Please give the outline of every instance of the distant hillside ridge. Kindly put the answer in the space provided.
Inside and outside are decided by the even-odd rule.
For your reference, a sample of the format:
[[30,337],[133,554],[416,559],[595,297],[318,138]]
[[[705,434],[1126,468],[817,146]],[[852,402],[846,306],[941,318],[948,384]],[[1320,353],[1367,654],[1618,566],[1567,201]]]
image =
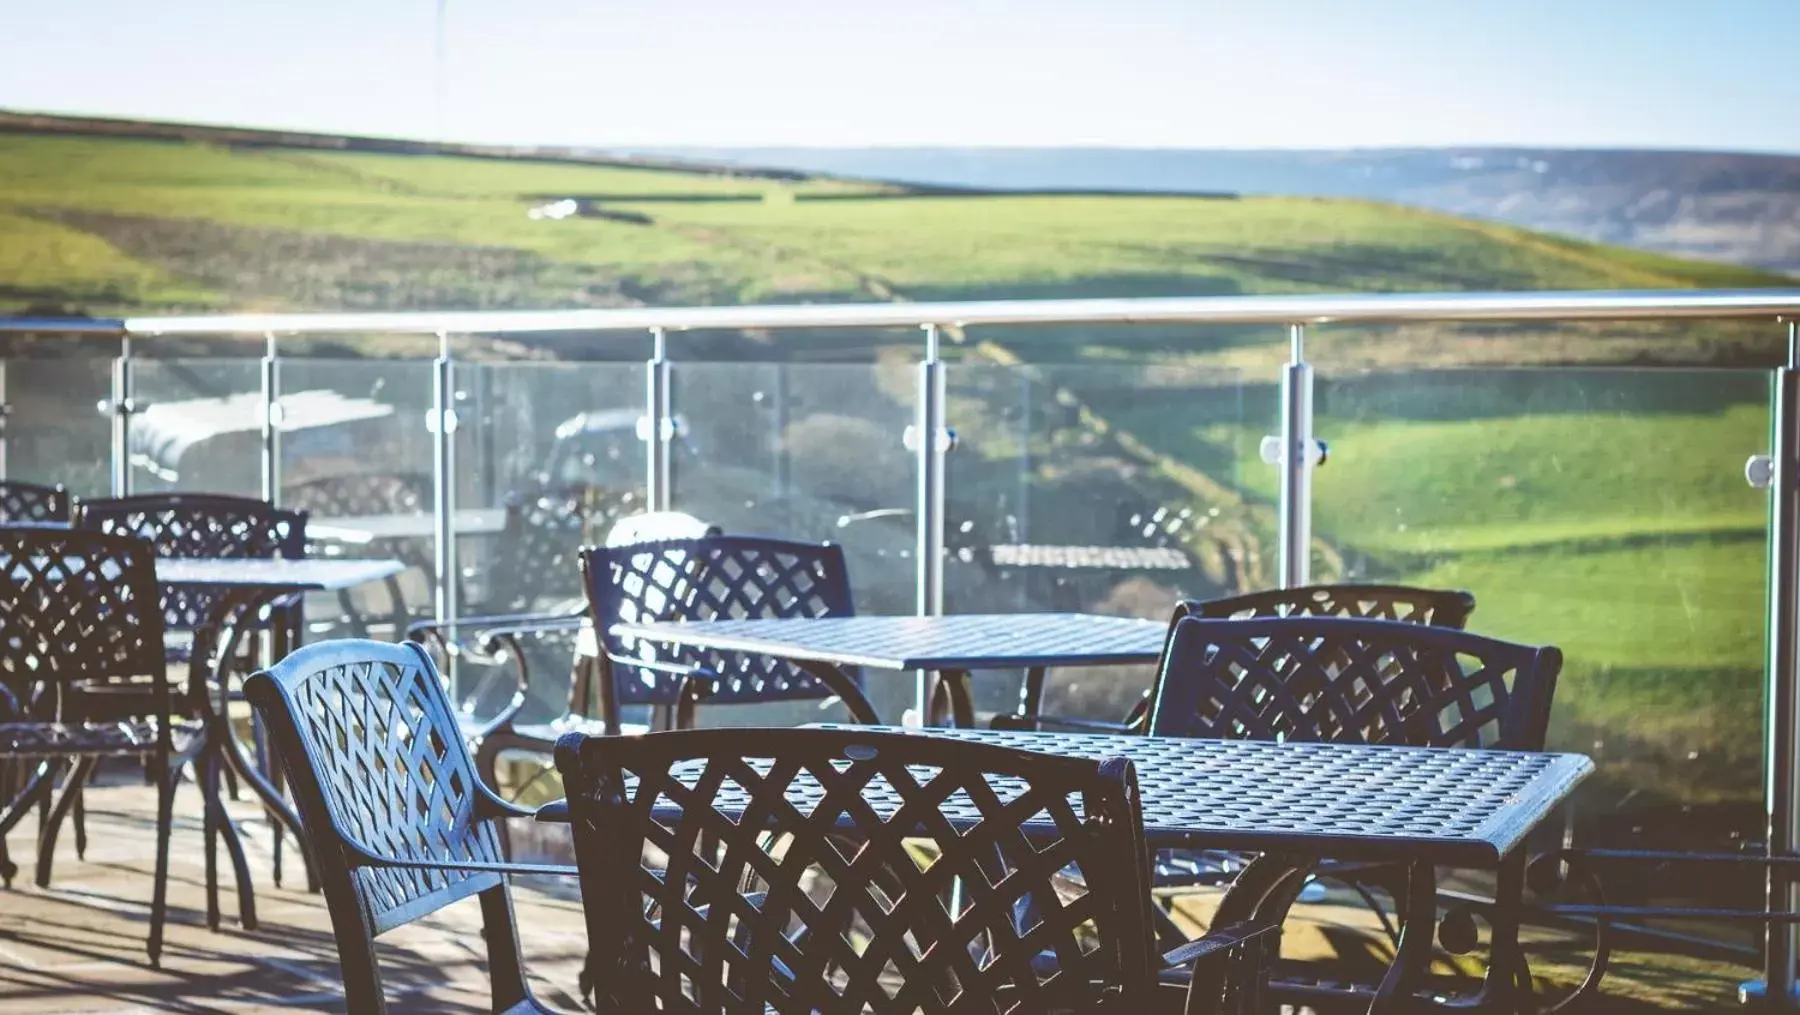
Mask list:
[[789,169],[762,169],[726,163],[705,164],[649,155],[618,155],[587,149],[558,146],[513,146],[418,140],[221,125],[38,113],[0,108],[0,133],[87,135],[152,140],[176,140],[240,147],[262,147],[465,157],[612,167],[694,174],[721,175],[782,181],[804,181],[824,175]]
[[924,185],[1009,189],[1088,188],[1149,192],[1221,192],[1364,198],[1404,204],[1665,253],[1800,274],[1800,156],[1782,154],[1649,150],[1502,148],[1279,150],[907,147],[895,148],[695,148],[656,149],[658,155],[848,175]]

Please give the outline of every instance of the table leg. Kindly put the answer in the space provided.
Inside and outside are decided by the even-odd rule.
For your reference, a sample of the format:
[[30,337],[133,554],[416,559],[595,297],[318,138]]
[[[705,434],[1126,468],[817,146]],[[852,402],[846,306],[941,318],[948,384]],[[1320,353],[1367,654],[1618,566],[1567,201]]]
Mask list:
[[923,719],[926,726],[944,726],[944,714],[947,702],[950,719],[949,725],[961,728],[971,728],[976,724],[970,686],[970,673],[966,670],[945,670],[934,674],[931,680],[928,715]]
[[1046,667],[1032,667],[1027,670],[1021,686],[1019,709],[1021,715],[1035,717],[1041,713],[1046,679]]
[[[226,751],[221,738],[230,738],[229,729],[221,729],[203,751],[205,774],[202,784],[206,807],[210,815],[207,834],[208,910],[208,926],[216,930],[220,920],[217,890],[216,840],[223,839],[231,863],[239,897],[240,921],[245,930],[255,930],[258,925],[255,909],[254,893],[241,833],[225,807],[220,785]],[[209,728],[216,724],[223,728],[223,721],[215,719],[208,722]]]
[[1417,1007],[1416,992],[1427,974],[1437,922],[1437,901],[1435,868],[1430,862],[1413,862],[1408,869],[1404,922],[1395,958],[1378,988],[1369,1009],[1371,1013],[1403,1012]]
[[1521,848],[1515,856],[1503,862],[1496,874],[1495,906],[1490,915],[1490,957],[1479,1000],[1482,1009],[1498,1012],[1534,1011],[1529,965],[1518,940],[1523,904],[1524,880],[1528,857]]
[[857,723],[868,725],[881,725],[881,719],[861,688],[847,673],[832,664],[808,660],[794,660],[795,665],[817,679],[843,701]]
[[[207,640],[210,651],[203,656],[196,652],[196,664],[205,668],[196,685],[207,710],[206,734],[216,779],[228,768],[260,798],[272,823],[287,827],[299,841],[304,841],[300,820],[279,789],[243,753],[243,749],[231,732],[229,721],[230,697],[222,664],[234,650],[241,630],[235,618],[252,616],[265,603],[288,594],[286,590],[242,589],[222,596],[207,624],[213,635]],[[239,890],[252,914],[247,864],[241,862],[242,845],[235,825],[219,804],[224,826],[220,830],[243,880]],[[319,886],[308,853],[301,851],[311,891]]]
[[[1213,917],[1213,926],[1227,926],[1245,923],[1280,926],[1318,862],[1316,857],[1265,853],[1255,857],[1233,880]],[[1221,970],[1211,976],[1196,975],[1190,981],[1189,1010],[1196,1010],[1200,999],[1217,999],[1225,985],[1217,979],[1225,973]],[[1270,969],[1279,955],[1280,936],[1277,932],[1262,947],[1266,949],[1262,969]]]

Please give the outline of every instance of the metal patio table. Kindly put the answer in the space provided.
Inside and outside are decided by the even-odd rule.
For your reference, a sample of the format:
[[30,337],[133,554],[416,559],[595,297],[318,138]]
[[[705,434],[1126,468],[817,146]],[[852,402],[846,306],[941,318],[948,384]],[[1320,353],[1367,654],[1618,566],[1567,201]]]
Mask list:
[[[300,820],[282,792],[245,758],[229,727],[228,696],[222,692],[216,700],[211,690],[220,665],[233,647],[235,625],[278,599],[301,592],[338,591],[391,576],[404,569],[400,561],[320,558],[300,559],[186,558],[159,557],[156,562],[157,580],[161,585],[219,593],[219,599],[203,628],[211,636],[204,659],[197,650],[192,664],[205,668],[199,679],[189,683],[205,690],[206,750],[216,753],[260,798],[276,825],[275,876],[280,880],[281,830],[284,826],[302,843]],[[248,865],[236,825],[227,814],[220,827],[239,887],[240,903],[246,929],[254,929],[256,922]],[[209,898],[209,924],[217,926],[216,900]],[[309,887],[316,880],[308,859],[307,868]]]
[[932,615],[928,616],[869,616],[617,624],[610,629],[612,635],[701,650],[758,654],[790,660],[837,691],[860,722],[881,721],[847,669],[852,667],[898,672],[916,671],[935,674],[949,701],[952,721],[961,728],[975,724],[969,680],[971,670],[1026,669],[1020,708],[1029,715],[1039,712],[1046,670],[1051,667],[1082,667],[1150,663],[1159,657],[1168,633],[1166,623],[1131,618],[1073,613]]
[[[431,513],[414,512],[360,516],[318,517],[309,519],[306,533],[309,540],[357,545],[365,545],[378,541],[406,539],[429,540],[436,535],[436,517]],[[505,528],[507,510],[503,508],[458,509],[453,516],[453,531],[460,536],[488,536],[500,534]]]
[[[1146,836],[1151,847],[1196,847],[1257,853],[1229,887],[1214,921],[1282,921],[1313,869],[1324,857],[1404,864],[1408,870],[1407,917],[1394,962],[1373,997],[1371,1011],[1409,1007],[1427,975],[1437,914],[1435,866],[1497,870],[1502,880],[1522,877],[1525,840],[1594,768],[1590,758],[1575,754],[1310,743],[1284,743],[964,729],[904,730],[1070,757],[1128,757],[1137,769]],[[1496,1012],[1517,1010],[1518,992],[1529,977],[1510,919],[1493,920],[1492,956],[1480,1006]],[[891,788],[873,781],[858,796],[885,819],[904,803]],[[789,789],[789,801],[804,814],[825,796],[817,782],[798,778]],[[939,806],[951,823],[979,820],[979,812],[952,796]],[[727,786],[720,798],[723,810],[741,809],[751,798],[745,788]],[[539,811],[540,821],[568,821],[567,806],[559,801]],[[1518,886],[1500,885],[1499,900],[1518,899]]]

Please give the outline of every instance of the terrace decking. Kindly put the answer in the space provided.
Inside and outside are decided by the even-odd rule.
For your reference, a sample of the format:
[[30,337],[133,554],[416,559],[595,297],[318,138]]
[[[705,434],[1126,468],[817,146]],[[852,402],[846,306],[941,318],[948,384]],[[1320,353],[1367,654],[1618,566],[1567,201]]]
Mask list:
[[[199,794],[189,785],[178,794],[171,858],[170,919],[161,970],[149,967],[145,955],[154,842],[155,791],[120,770],[90,792],[88,802],[89,845],[85,861],[74,856],[72,830],[65,828],[52,887],[39,890],[29,878],[35,821],[29,818],[8,840],[23,869],[11,892],[0,891],[0,1010],[10,1015],[147,1012],[244,1013],[344,1010],[337,952],[322,897],[308,894],[297,863],[280,889],[271,883],[269,827],[249,795],[231,809],[244,826],[257,889],[259,931],[238,928],[226,882],[227,919],[216,934],[205,927]],[[478,909],[471,900],[383,938],[379,944],[392,1005],[403,1013],[487,1012],[488,986]],[[522,945],[539,999],[564,1010],[579,1011],[574,986],[587,943],[576,887],[547,879],[516,885]]]

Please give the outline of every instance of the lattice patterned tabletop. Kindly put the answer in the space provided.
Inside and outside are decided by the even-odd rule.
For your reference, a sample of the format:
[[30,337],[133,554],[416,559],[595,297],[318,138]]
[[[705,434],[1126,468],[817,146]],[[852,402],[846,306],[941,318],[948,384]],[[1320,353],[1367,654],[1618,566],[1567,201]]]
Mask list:
[[[1513,851],[1594,768],[1588,757],[1572,754],[1162,738],[976,730],[936,729],[911,734],[950,737],[1068,756],[1130,758],[1136,766],[1142,793],[1145,826],[1152,843],[1369,860],[1426,860],[1454,866],[1491,867]],[[805,814],[823,796],[816,781],[804,776],[792,784],[786,797]],[[880,813],[891,814],[899,805],[897,794],[875,781],[860,795]],[[969,819],[976,810],[953,793],[939,807],[952,822]],[[734,794],[739,810],[750,794],[729,784],[722,802],[729,811]],[[567,820],[566,810],[553,806],[540,815],[545,820]],[[1010,792],[1002,779],[993,787],[1003,798]],[[746,775],[767,763],[750,762]]]
[[293,590],[340,590],[400,573],[405,568],[399,561],[323,558],[291,559],[159,558],[155,561],[157,582],[166,585],[196,587],[266,588]]
[[1168,630],[1163,623],[1129,618],[1063,613],[1037,614],[961,614],[935,617],[867,616],[622,625],[612,627],[614,635],[713,650],[751,653],[889,670],[967,670],[1153,663],[1159,656]]

